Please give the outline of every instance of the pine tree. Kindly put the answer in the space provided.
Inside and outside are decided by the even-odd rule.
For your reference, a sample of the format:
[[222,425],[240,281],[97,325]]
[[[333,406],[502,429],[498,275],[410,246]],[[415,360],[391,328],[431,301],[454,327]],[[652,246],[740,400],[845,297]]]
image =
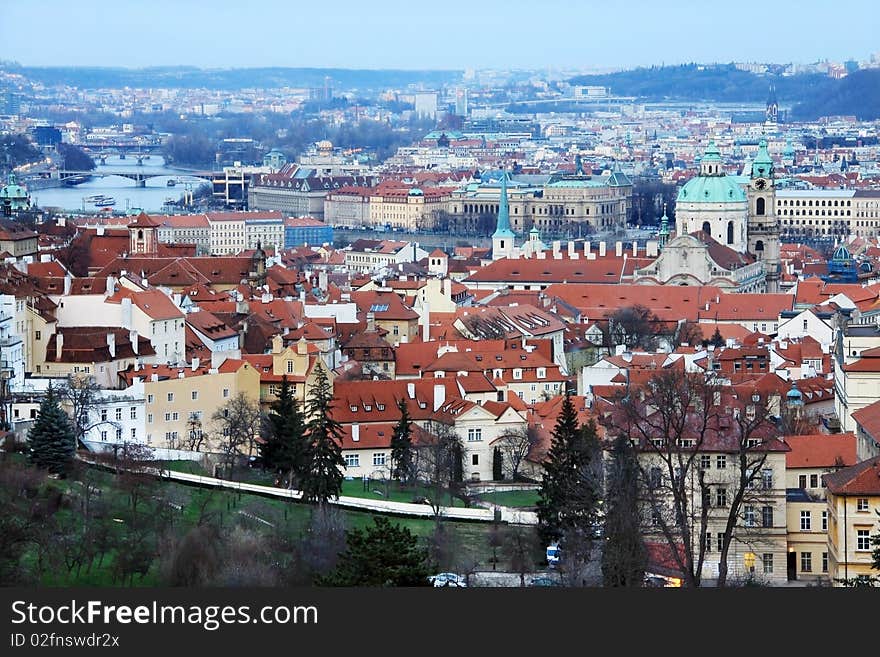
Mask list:
[[310,393],[307,408],[308,421],[306,425],[306,435],[301,485],[304,501],[324,504],[331,498],[338,498],[342,486],[344,462],[342,455],[342,428],[339,422],[333,419],[330,412],[333,399],[331,387],[324,368],[317,368],[315,383]]
[[28,434],[30,462],[39,467],[48,469],[52,474],[65,474],[72,465],[76,450],[76,439],[73,428],[68,417],[59,405],[55,391],[50,384],[46,396],[42,402],[34,424]]
[[596,424],[591,420],[587,425],[579,426],[577,414],[570,396],[566,393],[554,431],[548,457],[544,464],[544,470],[537,508],[540,535],[547,544],[560,540],[568,533],[589,537],[597,520],[600,488],[600,461]]
[[305,419],[293,394],[293,390],[285,374],[282,378],[281,389],[276,400],[272,402],[267,419],[264,441],[259,447],[265,466],[273,470],[287,473],[290,487],[298,486],[298,481],[304,469],[305,443]]
[[400,419],[394,429],[391,439],[391,450],[392,478],[404,484],[408,483],[412,480],[414,467],[412,449],[412,423],[410,418],[406,399],[402,398],[397,404],[401,414]]
[[431,567],[427,550],[418,546],[418,539],[406,528],[390,522],[386,517],[376,516],[373,525],[362,530],[354,530],[347,533],[347,550],[341,554],[336,570],[328,576],[316,579],[319,586],[365,586],[378,587],[427,586]]
[[646,552],[641,533],[638,499],[638,466],[634,452],[627,438],[622,435],[615,440],[608,479],[607,504],[604,529],[606,538],[602,556],[602,568],[604,585],[610,587],[639,587],[643,584],[646,561]]
[[718,348],[725,346],[725,341],[720,332],[719,328],[716,326],[715,330],[710,340],[710,344]]

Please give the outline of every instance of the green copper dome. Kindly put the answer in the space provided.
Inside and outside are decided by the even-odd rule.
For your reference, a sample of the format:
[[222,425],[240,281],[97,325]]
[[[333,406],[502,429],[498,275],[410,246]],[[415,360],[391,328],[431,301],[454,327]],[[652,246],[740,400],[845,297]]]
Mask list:
[[751,170],[753,178],[773,176],[773,161],[770,155],[767,147],[767,143],[765,139],[761,139],[759,143],[759,148],[754,160],[753,159]]
[[677,196],[677,203],[695,202],[716,203],[738,203],[746,201],[746,194],[735,181],[726,176],[699,176],[692,179],[681,188]]
[[701,163],[706,162],[721,162],[721,154],[714,141],[709,141],[709,144],[704,154],[701,159]]

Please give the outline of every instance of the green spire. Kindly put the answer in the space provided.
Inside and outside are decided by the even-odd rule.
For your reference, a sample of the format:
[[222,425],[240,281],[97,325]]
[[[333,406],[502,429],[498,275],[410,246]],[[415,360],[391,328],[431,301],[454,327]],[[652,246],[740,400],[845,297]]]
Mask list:
[[752,163],[752,168],[751,172],[752,178],[765,177],[773,176],[773,161],[769,153],[766,140],[762,138],[759,143],[758,151]]
[[668,239],[669,233],[669,228],[668,223],[669,219],[667,215],[667,207],[664,202],[664,211],[663,215],[661,219],[661,225],[659,235],[659,244],[660,248],[664,247]]
[[515,237],[510,227],[508,199],[507,196],[507,175],[505,171],[502,171],[500,199],[496,230],[493,234],[492,238],[509,238],[511,239]]

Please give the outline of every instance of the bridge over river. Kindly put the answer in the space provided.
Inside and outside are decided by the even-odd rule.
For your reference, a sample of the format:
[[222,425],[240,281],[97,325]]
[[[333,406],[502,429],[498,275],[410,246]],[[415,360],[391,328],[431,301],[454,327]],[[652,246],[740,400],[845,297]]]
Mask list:
[[174,174],[164,171],[148,171],[126,168],[117,170],[103,167],[99,170],[90,171],[84,170],[59,170],[52,172],[52,178],[59,179],[67,185],[76,185],[95,177],[104,177],[117,176],[127,178],[134,181],[137,187],[145,187],[148,179],[159,177],[167,177],[171,178],[186,177],[200,178],[208,181],[212,180],[214,173],[210,171],[188,171],[184,173]]

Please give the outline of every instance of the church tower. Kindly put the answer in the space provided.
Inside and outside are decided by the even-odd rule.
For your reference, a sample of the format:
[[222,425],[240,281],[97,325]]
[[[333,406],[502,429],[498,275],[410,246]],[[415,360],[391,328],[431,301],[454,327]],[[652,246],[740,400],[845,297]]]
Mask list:
[[765,123],[769,126],[773,126],[775,127],[778,121],[778,104],[776,96],[775,86],[771,86],[770,89],[765,112]]
[[138,254],[145,255],[156,255],[158,250],[158,237],[157,232],[159,224],[148,216],[145,212],[141,212],[132,223],[128,224],[130,240],[129,253],[132,255]]
[[497,219],[496,229],[492,236],[492,260],[494,261],[503,258],[509,258],[513,252],[515,235],[510,227],[509,210],[507,194],[507,173],[502,170],[500,198]]
[[747,194],[749,201],[748,236],[748,251],[758,259],[763,261],[766,274],[767,292],[778,292],[780,263],[780,244],[778,220],[775,211],[774,165],[767,148],[767,141],[761,138],[758,151],[752,163]]

